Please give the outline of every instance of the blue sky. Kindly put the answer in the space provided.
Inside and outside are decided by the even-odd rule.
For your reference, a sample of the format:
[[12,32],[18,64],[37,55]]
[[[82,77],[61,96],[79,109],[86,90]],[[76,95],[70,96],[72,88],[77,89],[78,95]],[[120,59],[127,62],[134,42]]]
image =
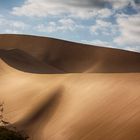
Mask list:
[[136,51],[140,52],[140,0],[73,0],[69,1],[63,0],[0,0],[0,33],[25,34],[44,36],[52,37],[67,40],[78,42],[86,43],[109,47],[119,48],[123,49]]

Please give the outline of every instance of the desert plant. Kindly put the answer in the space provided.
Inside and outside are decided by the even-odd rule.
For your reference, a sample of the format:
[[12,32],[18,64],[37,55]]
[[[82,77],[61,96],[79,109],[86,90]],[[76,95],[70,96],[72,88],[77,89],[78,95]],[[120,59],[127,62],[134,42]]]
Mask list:
[[[22,132],[18,131],[14,126],[12,126],[13,125],[9,122],[4,120],[3,111],[4,113],[4,103],[1,103],[0,106],[0,140],[27,140],[28,138],[28,137],[23,135]],[[13,127],[8,127],[11,126]]]

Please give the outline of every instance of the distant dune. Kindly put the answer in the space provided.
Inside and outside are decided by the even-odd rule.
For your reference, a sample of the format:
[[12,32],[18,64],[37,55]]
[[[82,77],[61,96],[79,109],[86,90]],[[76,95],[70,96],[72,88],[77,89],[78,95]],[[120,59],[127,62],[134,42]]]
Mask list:
[[66,73],[93,72],[140,72],[140,64],[139,66],[140,58],[140,54],[138,53],[114,49],[100,47],[81,44],[54,39],[50,38],[40,37],[31,36],[19,35],[1,35],[0,38],[0,44],[1,42],[0,48],[3,49],[19,49],[21,54],[21,50],[32,56],[37,59],[50,65]]
[[140,140],[140,71],[140,53],[134,52],[88,45],[60,40],[51,38],[23,35],[0,35],[0,102],[4,102],[4,115],[5,119],[11,122],[20,130],[25,130],[30,137],[31,140]]

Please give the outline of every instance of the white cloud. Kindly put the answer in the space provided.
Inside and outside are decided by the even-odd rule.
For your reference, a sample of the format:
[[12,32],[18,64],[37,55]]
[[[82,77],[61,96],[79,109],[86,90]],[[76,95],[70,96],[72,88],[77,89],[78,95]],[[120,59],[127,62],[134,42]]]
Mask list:
[[28,25],[21,21],[12,20],[4,18],[4,16],[0,16],[0,30],[4,33],[19,33],[25,30],[26,27],[27,29]]
[[15,7],[14,6],[13,11],[12,13],[19,16],[23,15],[27,16],[31,16],[44,17],[48,15],[58,15],[64,13],[66,11],[66,7],[61,7],[63,6],[58,3],[56,3],[52,1],[52,2],[48,0],[47,1],[43,0],[38,0],[40,1],[34,0],[28,0],[20,7]]
[[96,30],[101,30],[99,29],[103,30],[103,28],[107,29],[105,28],[111,25],[111,24],[112,23],[101,20],[96,20],[96,24],[91,26],[90,29],[91,33],[94,33],[98,31]]
[[129,3],[132,3],[134,1],[132,0],[107,0],[110,1],[112,4],[113,8],[118,9],[124,8],[125,7],[129,5]]
[[73,31],[75,29],[76,25],[76,23],[71,19],[61,19],[58,21],[61,25],[59,28],[59,29],[64,30],[68,30]]
[[[106,1],[98,0],[92,0],[94,1],[88,0],[73,0],[69,1],[61,0],[26,0],[24,4],[19,7],[14,7],[12,13],[13,14],[19,16],[28,16],[45,17],[51,15],[51,16],[66,15],[66,14],[70,17],[78,17],[82,19],[88,19],[96,16],[103,17],[107,17],[111,15],[113,13],[109,9],[104,7]],[[100,7],[102,8],[97,8]]]
[[123,9],[128,6],[130,6],[134,8],[134,9],[139,11],[140,9],[140,1],[138,0],[108,0],[106,1],[110,2],[114,10],[115,9],[116,10]]
[[103,8],[105,9],[101,9],[97,11],[98,13],[97,12],[98,17],[105,18],[106,17],[110,17],[114,12],[114,11],[107,8]]
[[2,33],[5,33],[10,34],[8,33],[15,34],[19,34],[21,33],[17,30],[13,29],[7,29]]
[[99,9],[94,8],[96,9],[92,8],[94,9],[84,9],[78,10],[78,9],[71,11],[70,17],[77,18],[78,17],[82,19],[89,19],[94,17],[95,18],[105,18],[110,17],[113,13],[114,12],[107,8]]
[[49,25],[41,24],[38,25],[34,27],[34,29],[40,32],[51,32],[49,33],[54,32],[57,30],[55,28],[56,26],[54,22],[50,22]]
[[140,48],[140,14],[137,14],[135,15],[130,16],[126,15],[121,15],[117,16],[117,23],[119,28],[120,36],[118,36],[118,37],[114,39],[114,42],[118,44],[119,45],[126,45],[134,47],[132,46],[139,46]]
[[97,21],[96,19],[96,24],[95,24],[90,27],[90,32],[93,34],[97,34],[95,35],[99,34],[99,30],[101,34],[108,35],[112,35],[116,34],[117,30],[117,26],[113,24],[110,22],[99,19]]
[[79,25],[73,20],[69,18],[63,18],[55,22],[50,22],[47,24],[41,24],[35,27],[39,32],[50,32],[50,33],[59,31],[63,32],[68,31],[73,31],[81,29],[82,29],[86,28],[82,25]]
[[[45,17],[51,15],[51,16],[66,15],[66,14],[70,16],[71,17],[78,17],[82,19],[88,19],[96,16],[103,17],[107,17],[113,14],[114,11],[119,9],[123,9],[125,7],[130,6],[134,8],[135,9],[140,10],[139,6],[140,2],[137,2],[137,0],[72,0],[68,1],[64,0],[26,0],[23,5],[22,5],[18,7],[14,7],[12,12],[14,15],[23,16],[28,16]],[[107,8],[107,5],[110,5],[114,10],[111,10]]]

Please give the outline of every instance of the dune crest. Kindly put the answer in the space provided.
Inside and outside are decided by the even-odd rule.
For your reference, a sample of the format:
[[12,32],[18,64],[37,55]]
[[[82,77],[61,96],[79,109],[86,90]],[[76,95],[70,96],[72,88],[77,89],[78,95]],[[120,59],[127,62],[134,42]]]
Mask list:
[[140,55],[139,53],[126,51],[115,49],[93,46],[82,44],[65,41],[61,40],[43,37],[30,36],[22,35],[0,35],[0,41],[1,43],[0,48],[3,49],[17,49],[21,51],[21,50],[25,52],[29,55],[35,58],[39,61],[53,67],[63,72],[70,73],[79,73],[83,72],[94,73],[117,73],[136,72],[140,72]]

